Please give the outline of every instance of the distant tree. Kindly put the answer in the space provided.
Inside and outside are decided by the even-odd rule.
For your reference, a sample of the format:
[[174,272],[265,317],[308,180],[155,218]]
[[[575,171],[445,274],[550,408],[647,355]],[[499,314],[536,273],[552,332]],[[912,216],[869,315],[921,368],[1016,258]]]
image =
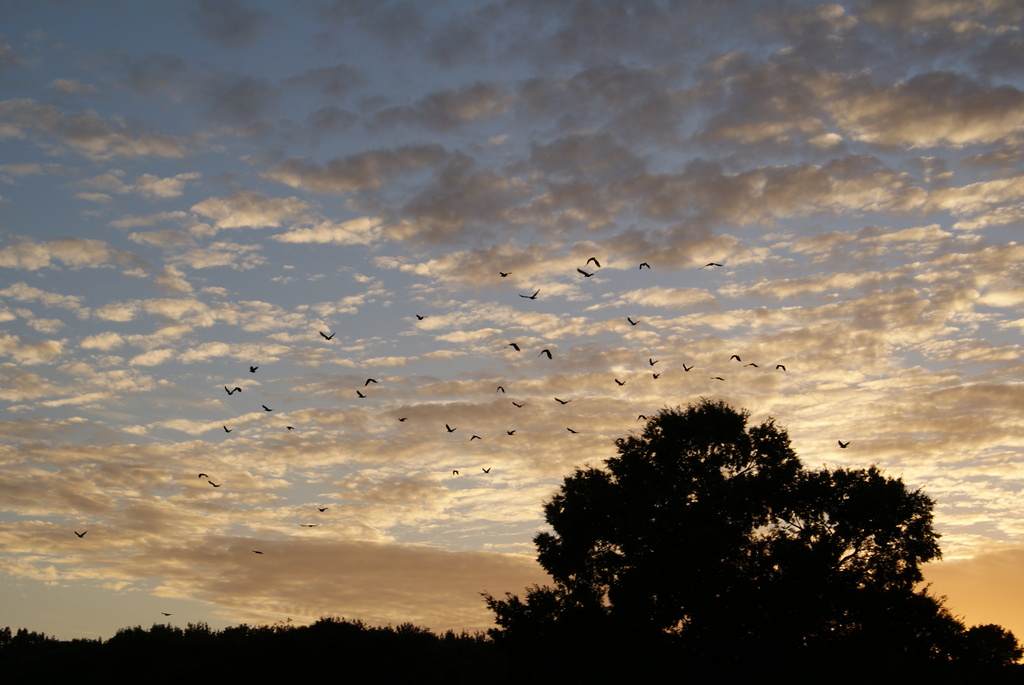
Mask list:
[[554,586],[528,588],[525,597],[484,595],[499,627],[490,632],[496,640],[525,654],[550,649],[596,657],[602,664],[628,644],[631,654],[650,659],[676,658],[762,666],[770,659],[811,664],[849,657],[852,667],[870,662],[884,667],[947,663],[963,651],[964,630],[935,597],[915,588],[922,580],[920,564],[940,557],[930,498],[873,468],[808,471],[802,467],[785,432],[771,420],[747,428],[748,415],[723,403],[704,400],[683,409],[664,410],[647,422],[642,433],[616,441],[618,455],[607,460],[606,468],[583,467],[568,477],[543,511],[552,530],[535,536],[539,562],[553,578]]

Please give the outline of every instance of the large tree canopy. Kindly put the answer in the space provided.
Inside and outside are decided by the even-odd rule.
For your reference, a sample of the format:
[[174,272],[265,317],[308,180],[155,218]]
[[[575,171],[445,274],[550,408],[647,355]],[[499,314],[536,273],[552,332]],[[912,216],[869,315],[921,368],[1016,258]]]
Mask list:
[[682,409],[664,411],[648,421],[641,433],[617,441],[618,453],[602,468],[578,468],[544,508],[551,530],[535,536],[539,563],[552,575],[554,586],[529,588],[524,600],[510,593],[503,599],[486,596],[500,626],[491,635],[505,643],[538,647],[573,644],[597,648],[625,644],[718,660],[755,654],[835,661],[842,653],[862,662],[868,655],[885,664],[946,663],[965,656],[964,626],[946,611],[940,600],[919,589],[922,563],[939,558],[938,535],[932,527],[932,499],[874,468],[806,470],[800,463],[785,432],[771,420],[748,428],[748,415],[720,402],[703,401]]

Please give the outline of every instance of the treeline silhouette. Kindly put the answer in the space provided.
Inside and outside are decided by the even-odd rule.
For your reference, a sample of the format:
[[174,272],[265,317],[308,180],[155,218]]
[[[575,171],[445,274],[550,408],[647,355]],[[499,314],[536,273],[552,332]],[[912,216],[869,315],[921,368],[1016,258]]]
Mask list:
[[325,617],[308,626],[285,624],[257,626],[242,625],[216,630],[201,622],[182,628],[166,624],[153,624],[148,630],[138,626],[120,629],[109,640],[89,639],[60,640],[21,628],[13,632],[9,627],[0,629],[0,677],[6,683],[51,682],[69,678],[87,682],[209,682],[215,680],[236,682],[244,678],[264,682],[273,677],[289,683],[296,677],[321,679],[330,682],[369,679],[386,682],[506,683],[505,657],[483,633],[438,633],[407,623],[394,627],[372,627],[359,620]]

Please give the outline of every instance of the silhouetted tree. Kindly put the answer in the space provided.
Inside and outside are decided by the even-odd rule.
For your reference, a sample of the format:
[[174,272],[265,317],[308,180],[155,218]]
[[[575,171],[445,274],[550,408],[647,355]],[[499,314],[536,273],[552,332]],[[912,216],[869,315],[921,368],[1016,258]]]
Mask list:
[[962,651],[964,630],[935,597],[914,588],[922,579],[920,564],[940,557],[930,498],[873,468],[807,471],[801,465],[785,432],[771,420],[747,428],[748,415],[719,402],[704,400],[683,409],[665,410],[647,422],[641,434],[617,440],[618,455],[607,460],[606,468],[578,468],[545,507],[545,518],[553,530],[535,536],[539,562],[554,578],[554,587],[530,587],[523,599],[508,593],[504,599],[484,595],[499,627],[490,632],[496,640],[525,654],[555,649],[608,665],[610,654],[627,654],[630,664],[675,660],[764,665],[772,659],[807,665],[847,658],[852,666],[908,667],[949,662]]

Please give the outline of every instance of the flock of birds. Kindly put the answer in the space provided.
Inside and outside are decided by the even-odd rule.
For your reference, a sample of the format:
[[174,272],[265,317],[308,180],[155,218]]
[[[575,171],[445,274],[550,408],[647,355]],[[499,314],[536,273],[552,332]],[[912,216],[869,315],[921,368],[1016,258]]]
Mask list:
[[[586,271],[592,263],[596,270],[601,268],[600,261],[595,257],[590,257],[583,267],[575,270],[585,278],[592,278],[598,271]],[[372,377],[366,379],[361,389],[355,391],[358,398],[365,399],[369,396],[362,391],[372,385],[380,384],[378,380]],[[648,369],[655,381],[663,374],[654,370],[659,360],[648,356]],[[739,354],[733,354],[728,358],[746,367],[759,368],[759,363],[747,361],[745,364]],[[212,488],[221,488],[223,483],[215,482],[209,474],[200,471],[198,478],[205,479]],[[242,387],[225,385],[224,390],[229,397],[244,392]],[[318,331],[320,337],[326,342],[330,342],[336,337],[336,332]],[[519,297],[532,301],[538,299],[541,290],[537,289],[531,294],[519,293]],[[554,356],[550,348],[544,348],[538,352],[537,357],[545,357],[549,360],[553,360]],[[522,346],[517,341],[510,341],[504,346],[518,352],[523,352]],[[446,423],[444,427],[448,434],[455,433],[459,428]],[[684,372],[688,373],[694,370],[696,366],[683,363],[681,367]],[[573,400],[554,397],[554,401],[563,406],[568,404]],[[709,262],[700,268],[712,268],[725,266],[716,262]],[[627,316],[626,321],[633,327],[640,325],[640,321]],[[255,375],[261,366],[249,364],[248,372]],[[776,371],[787,372],[785,364],[777,363],[774,367]],[[518,409],[524,407],[527,403],[511,400],[511,404]],[[620,387],[624,386],[628,380],[613,378],[616,385]],[[469,436],[469,442],[484,439],[479,435],[474,433]],[[847,448],[851,442],[838,440],[839,448]],[[270,413],[275,410],[265,404],[260,404],[264,412]],[[301,526],[311,528],[319,526],[319,523],[300,523]],[[234,429],[225,424],[221,424],[225,433],[232,433]],[[722,375],[709,376],[712,380],[721,381],[726,380]],[[481,466],[481,471],[485,474],[490,474],[492,467]],[[506,395],[506,388],[502,385],[498,385],[496,391]],[[506,436],[515,436],[517,429],[505,430]],[[644,262],[639,265],[639,270],[651,268],[649,263]],[[79,533],[76,529],[74,534],[79,538],[84,538],[88,530]],[[569,426],[565,428],[571,435],[580,432]],[[258,555],[265,554],[261,549],[251,549],[252,553]],[[504,279],[512,273],[499,271],[499,276]],[[456,468],[451,471],[453,476],[460,476],[460,470]],[[330,507],[317,507],[318,512],[322,514]],[[294,431],[295,427],[291,425],[284,425],[286,431]],[[416,314],[417,321],[426,319],[424,315]],[[636,420],[644,420],[648,417],[641,413]],[[398,421],[404,423],[409,417],[398,417]],[[166,612],[160,612],[165,616],[173,615]]]

